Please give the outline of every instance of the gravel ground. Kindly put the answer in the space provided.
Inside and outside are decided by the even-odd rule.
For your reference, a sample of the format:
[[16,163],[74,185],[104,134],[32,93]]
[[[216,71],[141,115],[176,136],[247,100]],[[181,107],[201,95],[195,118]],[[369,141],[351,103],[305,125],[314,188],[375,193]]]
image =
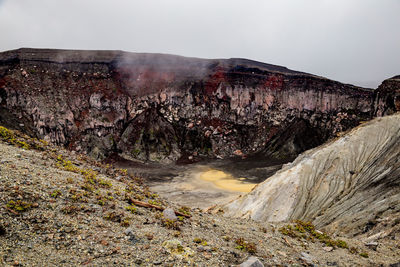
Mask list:
[[[353,247],[358,251],[351,254],[350,249],[337,247],[332,250],[319,241],[307,238],[307,232],[303,233],[293,230],[297,235],[282,232],[284,224],[266,223],[223,217],[223,211],[216,209],[206,211],[181,207],[176,203],[171,203],[150,192],[140,179],[128,175],[126,171],[95,162],[84,156],[42,143],[17,133],[11,133],[12,137],[8,137],[0,130],[0,224],[0,266],[75,266],[79,265],[100,266],[230,266],[238,265],[254,255],[267,266],[305,265],[334,266],[389,266],[400,261],[400,246],[398,240],[385,239],[379,241],[376,251],[368,247],[359,240],[343,238],[349,248]],[[160,210],[130,205],[131,199],[163,207],[170,207],[183,213],[190,214],[190,218],[180,217],[176,220],[167,220]]]

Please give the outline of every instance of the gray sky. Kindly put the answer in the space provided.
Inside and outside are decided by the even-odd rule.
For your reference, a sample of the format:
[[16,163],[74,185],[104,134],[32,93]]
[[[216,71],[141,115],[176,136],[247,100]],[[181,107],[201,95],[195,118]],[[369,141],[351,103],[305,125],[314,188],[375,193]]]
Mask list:
[[218,58],[241,57],[284,66],[292,69],[320,75],[343,82],[372,87],[376,87],[383,79],[400,74],[400,0],[248,0],[244,1],[224,0],[145,0],[141,1],[129,0],[0,0],[0,51],[25,47],[36,47],[78,49],[113,49],[137,52],[156,52],[208,58]]

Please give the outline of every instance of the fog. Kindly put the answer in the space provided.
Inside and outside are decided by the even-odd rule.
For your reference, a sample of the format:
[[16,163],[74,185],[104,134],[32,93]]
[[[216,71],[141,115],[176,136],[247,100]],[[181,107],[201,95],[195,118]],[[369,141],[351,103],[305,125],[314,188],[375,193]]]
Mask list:
[[193,57],[214,58],[242,57],[273,64],[282,65],[292,69],[311,73],[348,83],[369,87],[377,87],[382,80],[400,73],[400,36],[399,32],[400,20],[400,0],[249,0],[245,1],[209,0],[149,0],[145,1],[123,0],[56,0],[0,0],[0,51],[26,47],[80,49],[106,49],[145,52],[167,53]]

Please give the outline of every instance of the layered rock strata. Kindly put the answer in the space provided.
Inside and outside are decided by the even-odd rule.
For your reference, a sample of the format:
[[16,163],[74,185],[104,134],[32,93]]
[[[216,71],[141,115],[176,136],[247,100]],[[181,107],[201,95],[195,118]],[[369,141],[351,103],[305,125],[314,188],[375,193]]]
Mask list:
[[375,91],[344,84],[321,77],[295,71],[283,67],[242,59],[201,59],[159,54],[142,54],[117,51],[83,51],[36,49],[20,49],[0,53],[0,123],[10,127],[18,128],[45,140],[87,153],[100,159],[117,152],[127,158],[162,161],[175,161],[179,159],[195,159],[199,157],[226,157],[256,153],[264,153],[282,159],[294,157],[299,153],[322,143],[339,132],[358,125],[360,121],[371,119],[377,112],[379,106],[379,116],[388,110],[391,92],[377,99]]
[[[324,227],[332,231],[339,231],[351,234],[360,234],[368,232],[377,225],[384,225],[382,234],[390,234],[393,229],[400,234],[400,114],[397,114],[375,119],[354,129],[349,133],[326,144],[303,153],[292,163],[286,165],[278,172],[259,185],[250,193],[234,201],[226,206],[226,214],[231,216],[246,217],[261,221],[288,221],[298,219],[306,221],[312,221],[319,227]],[[386,232],[388,228],[392,230]]]

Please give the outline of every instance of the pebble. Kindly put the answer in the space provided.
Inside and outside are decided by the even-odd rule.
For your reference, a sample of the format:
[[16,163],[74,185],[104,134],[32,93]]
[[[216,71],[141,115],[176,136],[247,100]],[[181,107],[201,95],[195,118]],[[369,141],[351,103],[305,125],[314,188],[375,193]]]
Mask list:
[[378,246],[378,242],[371,242],[364,244],[369,248],[375,251],[376,251]]
[[304,261],[306,263],[310,265],[314,264],[313,263],[314,258],[309,254],[305,252],[301,252],[300,257],[300,259]]
[[161,265],[163,261],[161,260],[156,260],[152,262],[154,263],[152,264],[157,265]]
[[251,257],[247,260],[238,266],[243,267],[264,267],[263,263],[256,257],[253,256]]
[[125,235],[129,236],[134,235],[134,232],[132,228],[128,228],[124,231]]
[[176,215],[175,214],[174,210],[171,208],[170,207],[166,208],[163,212],[163,216],[164,218],[172,221],[176,221],[178,219]]
[[333,247],[332,247],[326,246],[328,247],[323,247],[323,250],[327,252],[331,252],[333,249]]

